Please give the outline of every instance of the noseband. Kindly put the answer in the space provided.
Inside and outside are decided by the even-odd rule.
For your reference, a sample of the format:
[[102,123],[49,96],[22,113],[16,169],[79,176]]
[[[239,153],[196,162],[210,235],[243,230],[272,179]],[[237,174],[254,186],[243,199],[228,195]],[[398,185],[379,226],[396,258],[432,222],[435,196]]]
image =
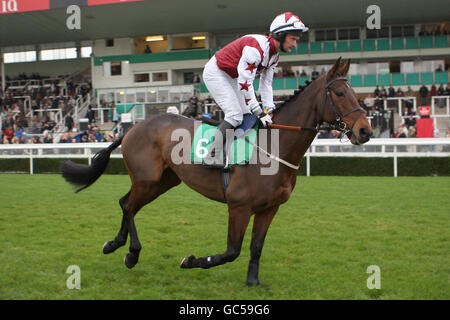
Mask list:
[[[322,120],[325,113],[325,109],[327,105],[327,100],[330,99],[330,106],[335,115],[336,119],[336,124],[333,129],[340,131],[344,134],[350,133],[356,137],[358,136],[354,134],[353,129],[356,123],[361,116],[361,115],[366,113],[366,111],[360,107],[358,107],[342,115],[337,111],[330,93],[330,85],[337,81],[343,80],[347,82],[348,80],[344,77],[340,77],[336,78],[329,82],[328,83],[325,76],[325,86],[326,92],[325,101],[322,114]],[[352,113],[358,111],[360,112],[350,128],[347,125],[343,120],[346,117]]]

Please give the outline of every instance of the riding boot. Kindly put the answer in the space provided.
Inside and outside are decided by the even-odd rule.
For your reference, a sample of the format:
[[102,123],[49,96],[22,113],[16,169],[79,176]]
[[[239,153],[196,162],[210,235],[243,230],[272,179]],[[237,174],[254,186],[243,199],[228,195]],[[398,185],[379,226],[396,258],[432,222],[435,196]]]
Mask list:
[[[210,168],[225,168],[226,155],[227,137],[226,133],[227,129],[234,129],[236,128],[226,121],[223,121],[218,127],[208,152],[207,156],[203,159],[204,165]],[[223,157],[220,156],[223,149]]]

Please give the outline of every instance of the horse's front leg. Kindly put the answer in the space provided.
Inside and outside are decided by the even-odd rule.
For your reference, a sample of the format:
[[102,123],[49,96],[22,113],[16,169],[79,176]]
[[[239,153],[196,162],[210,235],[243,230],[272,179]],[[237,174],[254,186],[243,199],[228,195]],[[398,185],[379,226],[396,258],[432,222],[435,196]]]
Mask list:
[[253,225],[251,244],[250,246],[251,252],[251,258],[249,263],[247,279],[247,286],[259,285],[260,284],[258,276],[259,270],[259,263],[264,242],[267,231],[278,209],[278,205],[263,212],[255,214]]
[[251,209],[247,206],[241,206],[239,207],[229,208],[228,237],[226,253],[210,256],[197,258],[192,255],[183,259],[180,267],[183,268],[206,268],[205,269],[233,261],[239,256],[245,232],[249,222],[251,214]]

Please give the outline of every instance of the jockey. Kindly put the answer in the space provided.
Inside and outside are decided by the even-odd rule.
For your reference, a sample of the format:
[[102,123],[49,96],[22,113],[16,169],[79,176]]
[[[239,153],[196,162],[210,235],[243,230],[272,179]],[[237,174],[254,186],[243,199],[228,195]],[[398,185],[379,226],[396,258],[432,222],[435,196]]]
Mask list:
[[[272,122],[270,114],[275,108],[273,101],[273,92],[272,83],[275,69],[279,60],[279,52],[290,52],[296,45],[301,33],[309,30],[297,16],[290,12],[286,12],[277,16],[271,24],[269,36],[254,34],[244,36],[230,43],[216,53],[205,66],[203,74],[203,81],[216,102],[225,114],[224,120],[219,126],[208,154],[204,159],[204,163],[211,168],[224,168],[224,159],[219,158],[222,150],[226,150],[225,146],[226,134],[227,129],[234,129],[242,123],[244,114],[252,113],[258,117],[264,126]],[[253,81],[258,74],[260,78],[259,89],[263,108],[261,108],[256,98],[253,86]]]

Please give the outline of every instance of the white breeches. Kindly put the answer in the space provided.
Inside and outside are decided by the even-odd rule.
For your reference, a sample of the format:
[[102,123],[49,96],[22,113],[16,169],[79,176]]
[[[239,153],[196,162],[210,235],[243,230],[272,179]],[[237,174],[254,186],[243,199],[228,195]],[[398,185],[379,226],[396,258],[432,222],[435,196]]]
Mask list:
[[244,95],[239,91],[237,79],[232,78],[218,67],[216,59],[214,55],[205,66],[203,74],[203,80],[210,93],[215,100],[218,106],[222,109],[225,114],[224,120],[226,121],[235,127],[239,126],[243,120],[243,114],[252,112],[245,102]]

